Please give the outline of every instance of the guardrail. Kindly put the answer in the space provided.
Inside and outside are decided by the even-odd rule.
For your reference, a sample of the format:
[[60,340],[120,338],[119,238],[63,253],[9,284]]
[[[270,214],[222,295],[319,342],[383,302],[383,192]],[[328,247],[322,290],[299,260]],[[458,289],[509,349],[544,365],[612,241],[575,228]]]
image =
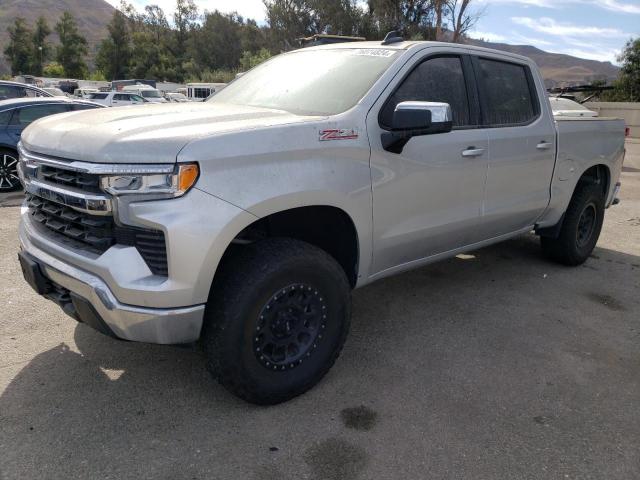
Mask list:
[[635,138],[640,138],[640,103],[628,102],[588,102],[583,105],[590,109],[598,112],[600,116],[622,118],[625,120],[626,126],[630,128],[630,137]]

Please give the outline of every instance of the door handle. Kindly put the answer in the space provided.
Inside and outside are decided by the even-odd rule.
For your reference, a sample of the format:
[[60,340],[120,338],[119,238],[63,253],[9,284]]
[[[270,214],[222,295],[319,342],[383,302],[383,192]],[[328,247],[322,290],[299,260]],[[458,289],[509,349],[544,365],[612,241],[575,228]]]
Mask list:
[[465,157],[476,157],[484,155],[485,149],[481,148],[476,148],[472,146],[471,146],[462,152],[462,156]]
[[550,148],[551,148],[552,144],[548,142],[544,141],[543,141],[538,144],[537,144],[536,148],[539,150],[546,150]]

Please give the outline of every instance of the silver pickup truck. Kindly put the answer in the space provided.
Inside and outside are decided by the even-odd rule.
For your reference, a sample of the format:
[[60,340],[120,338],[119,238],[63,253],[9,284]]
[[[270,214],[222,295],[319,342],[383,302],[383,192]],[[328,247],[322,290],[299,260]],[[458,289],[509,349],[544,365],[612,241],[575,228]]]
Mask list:
[[204,103],[116,108],[58,115],[35,122],[23,132],[20,148],[20,174],[27,192],[19,232],[21,247],[19,255],[25,278],[36,291],[59,304],[66,313],[108,335],[124,340],[168,344],[202,342],[212,374],[230,391],[250,402],[273,405],[310,389],[329,370],[342,349],[350,324],[350,290],[388,276],[533,231],[539,235],[544,254],[569,266],[585,262],[597,242],[606,208],[615,203],[624,152],[624,124],[619,119],[553,117],[540,74],[532,61],[521,56],[463,45],[390,40],[323,46],[282,54],[250,71]]

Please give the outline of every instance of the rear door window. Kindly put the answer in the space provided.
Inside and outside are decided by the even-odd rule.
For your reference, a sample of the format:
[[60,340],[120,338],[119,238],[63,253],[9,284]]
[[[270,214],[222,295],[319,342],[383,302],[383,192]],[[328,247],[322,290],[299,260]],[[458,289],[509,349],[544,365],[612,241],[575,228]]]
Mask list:
[[4,127],[8,124],[12,114],[12,110],[6,110],[1,112],[0,113],[0,127]]
[[428,59],[417,66],[404,80],[400,86],[389,98],[381,111],[380,122],[383,127],[387,127],[391,125],[393,114],[398,103],[409,101],[442,102],[447,103],[451,106],[453,117],[453,125],[457,127],[469,126],[472,122],[464,73],[461,57],[456,56],[441,56]]
[[25,88],[20,86],[8,85],[0,85],[0,100],[8,99],[13,98],[21,98],[25,96]]
[[483,58],[478,58],[476,63],[477,67],[476,73],[479,77],[479,82],[482,92],[480,96],[482,105],[485,125],[490,126],[511,126],[527,124],[534,120],[538,115],[539,107],[532,81],[531,74],[527,66]]
[[24,126],[28,125],[34,121],[46,116],[69,111],[69,106],[61,104],[51,104],[45,105],[30,106],[19,109],[16,109],[11,121],[11,125]]

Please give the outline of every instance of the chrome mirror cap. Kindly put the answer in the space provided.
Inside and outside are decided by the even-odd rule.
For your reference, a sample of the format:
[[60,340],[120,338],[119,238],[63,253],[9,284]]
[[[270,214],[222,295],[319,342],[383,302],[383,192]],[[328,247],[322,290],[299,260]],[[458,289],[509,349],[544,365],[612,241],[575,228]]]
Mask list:
[[452,111],[449,103],[437,102],[411,101],[405,101],[397,104],[395,111],[408,110],[412,110],[431,111],[431,120],[433,123],[452,122]]

